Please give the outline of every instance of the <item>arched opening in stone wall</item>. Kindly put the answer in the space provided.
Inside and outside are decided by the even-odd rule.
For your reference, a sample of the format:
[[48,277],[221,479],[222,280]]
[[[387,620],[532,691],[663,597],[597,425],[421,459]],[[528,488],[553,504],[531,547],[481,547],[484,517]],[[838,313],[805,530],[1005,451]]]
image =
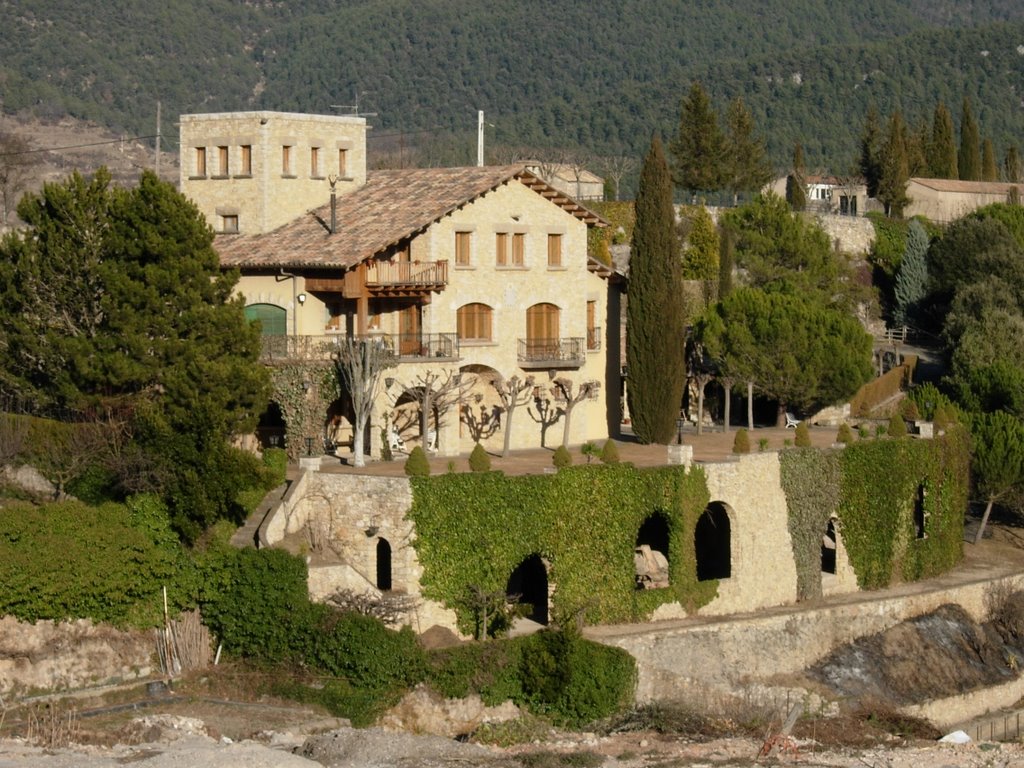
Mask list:
[[831,518],[822,537],[821,552],[821,573],[836,574],[837,556],[837,540],[835,524],[835,518]]
[[384,592],[392,589],[392,551],[390,543],[385,538],[378,538],[376,546],[376,587]]
[[395,406],[391,415],[391,422],[394,430],[403,441],[419,440],[421,446],[426,450],[435,450],[440,419],[440,415],[436,407],[431,408],[431,413],[427,419],[426,432],[424,436],[421,419],[421,407],[424,391],[422,386],[406,388],[395,402]]
[[669,586],[669,528],[667,519],[659,511],[644,520],[638,532],[635,544],[634,557],[636,585],[638,589],[655,589]]
[[285,448],[287,426],[281,407],[277,402],[271,401],[260,417],[256,430],[256,436],[261,449],[274,447]]
[[915,538],[919,539],[923,539],[927,537],[926,526],[926,515],[925,511],[926,489],[925,485],[922,483],[918,485],[915,496],[913,514],[913,521]]
[[712,502],[704,510],[697,522],[694,539],[698,581],[731,578],[731,528],[727,505],[721,502]]
[[506,593],[510,599],[518,600],[519,604],[524,607],[528,606],[528,612],[524,613],[525,617],[539,624],[548,625],[548,582],[546,565],[539,554],[532,554],[516,567],[510,576],[507,584]]
[[[343,391],[341,396],[331,402],[327,408],[325,426],[325,447],[330,452],[337,452],[343,449],[353,450],[353,444],[355,416],[350,395]],[[369,430],[365,430],[364,438],[369,438]],[[368,449],[368,444],[364,446],[364,451]]]

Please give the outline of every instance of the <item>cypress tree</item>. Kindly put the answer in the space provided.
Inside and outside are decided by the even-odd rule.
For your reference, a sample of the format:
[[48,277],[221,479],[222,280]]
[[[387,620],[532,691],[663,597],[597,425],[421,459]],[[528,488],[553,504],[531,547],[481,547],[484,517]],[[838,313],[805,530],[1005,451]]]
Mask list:
[[933,178],[954,179],[959,178],[956,147],[954,136],[954,128],[951,113],[942,101],[935,107],[928,160],[929,173]]
[[1020,181],[1021,171],[1020,160],[1018,150],[1016,146],[1011,146],[1007,151],[1004,163],[1003,174],[1004,172],[1004,180],[1010,183],[1016,183]]
[[754,132],[753,117],[741,98],[737,97],[729,106],[727,112],[727,133],[725,139],[725,187],[733,194],[733,204],[737,205],[740,192],[756,192],[771,179],[772,171],[767,161],[764,143]]
[[885,149],[882,159],[882,174],[877,195],[879,200],[885,207],[887,216],[894,218],[902,218],[903,210],[910,201],[905,190],[909,178],[908,163],[905,144],[905,129],[901,113],[897,109],[890,121]]
[[971,111],[969,99],[964,98],[961,122],[961,139],[958,157],[958,166],[959,178],[963,180],[976,181],[981,179],[980,135],[978,126],[975,122]]
[[982,156],[982,180],[987,181],[998,181],[998,169],[995,157],[995,153],[993,145],[990,139],[986,138],[983,143]]
[[627,392],[635,437],[642,443],[669,443],[675,435],[685,373],[683,349],[685,328],[685,311],[680,299],[682,292],[681,265],[675,233],[671,178],[660,140],[654,137],[641,171],[635,205],[635,218],[630,265],[628,308],[627,359],[629,375]]
[[786,186],[786,199],[793,211],[801,211],[805,209],[807,204],[806,181],[802,145],[798,141],[794,147],[793,162],[793,172],[787,177]]
[[869,107],[860,141],[860,154],[859,169],[865,180],[868,197],[877,197],[881,174],[881,131],[877,109],[872,103]]
[[732,289],[733,282],[732,277],[735,258],[735,235],[729,227],[719,225],[719,275],[718,296],[720,300],[728,296]]
[[724,140],[718,121],[718,117],[706,92],[699,83],[694,82],[688,95],[682,104],[678,134],[670,148],[674,161],[674,182],[681,188],[692,193],[719,189],[723,185]]

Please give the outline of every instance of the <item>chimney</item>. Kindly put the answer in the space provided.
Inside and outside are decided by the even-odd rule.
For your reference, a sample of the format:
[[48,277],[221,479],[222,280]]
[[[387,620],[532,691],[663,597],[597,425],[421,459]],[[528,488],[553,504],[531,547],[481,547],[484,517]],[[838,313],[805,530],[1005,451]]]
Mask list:
[[328,178],[330,189],[330,233],[331,235],[335,234],[337,225],[336,196],[335,184],[337,183],[338,177],[332,174]]

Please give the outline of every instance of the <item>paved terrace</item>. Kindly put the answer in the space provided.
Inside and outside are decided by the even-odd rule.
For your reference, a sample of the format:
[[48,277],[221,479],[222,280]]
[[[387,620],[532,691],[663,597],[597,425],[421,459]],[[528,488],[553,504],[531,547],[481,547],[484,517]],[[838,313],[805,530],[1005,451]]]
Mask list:
[[[693,446],[695,462],[712,462],[725,460],[732,456],[732,448],[737,426],[725,434],[719,425],[698,435],[692,426],[682,434],[684,444]],[[504,471],[507,475],[539,474],[552,466],[552,456],[559,439],[549,432],[553,443],[551,448],[515,451],[506,459],[491,453],[491,469]],[[404,476],[405,453],[398,453],[392,462],[367,460],[366,467],[358,468],[350,465],[351,458],[345,453],[340,460],[332,456],[324,456],[321,468],[321,472],[367,474],[385,476]],[[637,466],[657,466],[667,464],[667,450],[665,445],[641,445],[629,434],[616,441],[621,462],[630,462]],[[765,450],[778,451],[785,447],[787,439],[791,445],[795,436],[795,429],[773,428],[756,428],[750,434],[751,452],[758,452],[761,439],[767,441]],[[432,474],[448,472],[449,462],[454,462],[456,472],[469,472],[468,454],[455,457],[429,457]],[[833,444],[838,430],[834,427],[811,427],[809,431],[813,445],[817,447],[827,447]],[[577,445],[570,448],[575,464],[585,464],[586,460]]]

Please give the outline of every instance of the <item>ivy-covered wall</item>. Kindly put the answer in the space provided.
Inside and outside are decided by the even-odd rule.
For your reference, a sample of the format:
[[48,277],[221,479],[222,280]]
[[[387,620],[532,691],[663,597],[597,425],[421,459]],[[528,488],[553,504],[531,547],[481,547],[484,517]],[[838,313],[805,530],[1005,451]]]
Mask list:
[[[678,601],[691,610],[706,604],[716,596],[717,581],[697,582],[694,537],[696,522],[710,500],[703,471],[678,467],[639,469],[627,464],[582,466],[562,469],[557,474],[508,477],[499,472],[456,474],[414,479],[411,515],[417,529],[416,549],[424,571],[421,583],[424,595],[456,609],[462,630],[470,631],[475,620],[465,598],[472,586],[490,592],[504,591],[513,569],[535,553],[550,563],[548,582],[557,586],[552,597],[553,616],[564,621],[581,614],[586,623],[628,622],[644,619],[662,603]],[[669,528],[669,561],[672,586],[664,589],[636,590],[633,553],[641,524],[653,514],[663,514]]]
[[[937,440],[888,439],[866,440],[832,451],[801,449],[785,451],[780,456],[783,487],[789,508],[789,522],[798,574],[798,593],[801,599],[821,595],[820,558],[821,538],[830,517],[836,515],[843,542],[861,588],[874,589],[936,575],[954,566],[962,557],[963,519],[968,497],[969,448],[964,430],[956,429]],[[920,503],[923,507],[923,531],[918,531],[914,510]]]

